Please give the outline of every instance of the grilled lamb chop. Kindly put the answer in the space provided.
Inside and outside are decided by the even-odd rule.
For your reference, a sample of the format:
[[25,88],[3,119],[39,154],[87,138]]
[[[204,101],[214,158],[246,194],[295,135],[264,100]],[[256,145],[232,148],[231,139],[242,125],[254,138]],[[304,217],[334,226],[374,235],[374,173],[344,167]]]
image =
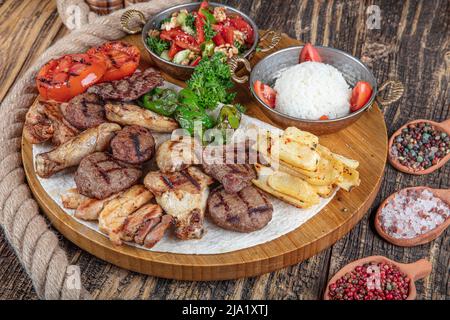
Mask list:
[[272,220],[273,207],[265,195],[255,187],[249,186],[234,194],[227,193],[222,187],[215,189],[211,194],[208,200],[208,212],[214,222],[219,226],[225,229],[241,232],[252,232],[260,229],[266,226]]
[[145,177],[144,182],[145,186],[154,194],[157,202],[167,214],[171,215],[175,220],[176,228],[175,233],[178,238],[183,240],[199,238],[203,236],[204,230],[203,226],[206,204],[209,193],[208,185],[212,183],[212,179],[196,167],[190,167],[182,171],[173,173],[162,173],[159,171],[151,172]]
[[141,96],[150,91],[154,88],[160,86],[164,83],[164,80],[159,72],[152,68],[149,68],[143,71],[137,70],[134,74],[127,78],[119,80],[97,84],[88,89],[88,93],[94,93],[106,100],[130,101],[138,99]]
[[213,177],[220,182],[223,186],[226,192],[231,193],[236,193],[247,187],[251,185],[253,179],[256,179],[256,175],[254,171],[253,166],[248,164],[209,164],[203,163],[202,166],[205,173]]
[[232,144],[215,147],[206,147],[203,152],[203,158],[202,165],[204,172],[219,181],[223,186],[226,192],[231,193],[236,193],[252,184],[252,180],[256,178],[256,174],[252,165],[249,165],[251,157],[249,153],[249,142]]

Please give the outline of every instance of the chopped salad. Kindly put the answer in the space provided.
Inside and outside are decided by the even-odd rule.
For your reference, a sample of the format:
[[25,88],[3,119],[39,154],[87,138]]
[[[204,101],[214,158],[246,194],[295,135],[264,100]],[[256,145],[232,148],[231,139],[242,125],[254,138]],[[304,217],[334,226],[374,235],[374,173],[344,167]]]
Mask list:
[[210,7],[208,1],[203,1],[197,11],[188,12],[184,9],[174,13],[169,17],[163,20],[158,30],[149,30],[146,42],[149,48],[156,54],[162,58],[177,64],[184,65],[196,66],[203,57],[210,57],[217,52],[222,52],[227,58],[231,58],[244,52],[250,48],[254,42],[254,31],[250,24],[240,16],[233,13],[228,13],[225,7]]

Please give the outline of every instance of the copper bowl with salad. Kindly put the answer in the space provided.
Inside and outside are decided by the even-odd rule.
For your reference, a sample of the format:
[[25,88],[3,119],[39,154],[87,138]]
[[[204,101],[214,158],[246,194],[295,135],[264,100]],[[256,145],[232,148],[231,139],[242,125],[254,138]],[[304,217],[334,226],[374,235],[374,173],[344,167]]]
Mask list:
[[[237,56],[250,60],[257,48],[264,52],[273,49],[278,43],[280,39],[280,34],[273,31],[268,32],[260,38],[258,27],[252,19],[240,11],[229,6],[212,2],[201,2],[178,5],[167,9],[157,14],[147,21],[142,12],[133,9],[125,12],[122,17],[121,22],[123,29],[130,34],[142,32],[142,40],[153,62],[160,68],[176,78],[183,80],[189,79],[199,61],[204,57],[211,57],[216,51],[221,51],[229,58]],[[137,17],[144,26],[133,28],[129,25]],[[259,42],[267,39],[268,46],[262,47]]]

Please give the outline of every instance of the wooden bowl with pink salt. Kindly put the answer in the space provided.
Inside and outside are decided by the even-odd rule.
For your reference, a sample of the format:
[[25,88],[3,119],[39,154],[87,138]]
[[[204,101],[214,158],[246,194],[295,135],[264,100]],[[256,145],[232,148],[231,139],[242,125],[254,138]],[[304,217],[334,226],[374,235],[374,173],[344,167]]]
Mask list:
[[450,224],[450,189],[433,189],[426,187],[412,187],[403,189],[389,196],[380,206],[375,217],[375,227],[380,236],[397,246],[410,247],[427,243],[439,237],[446,229]]

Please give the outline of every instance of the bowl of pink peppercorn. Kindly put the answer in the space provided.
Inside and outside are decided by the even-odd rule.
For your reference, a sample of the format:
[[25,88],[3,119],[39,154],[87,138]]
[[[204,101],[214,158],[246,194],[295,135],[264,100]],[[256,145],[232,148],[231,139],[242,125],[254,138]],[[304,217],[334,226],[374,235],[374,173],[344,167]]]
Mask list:
[[395,262],[383,256],[372,256],[354,261],[346,265],[331,278],[326,288],[324,295],[324,300],[414,300],[417,296],[415,282],[427,276],[431,273],[432,267],[431,263],[424,259],[419,260],[414,263],[406,264]]

